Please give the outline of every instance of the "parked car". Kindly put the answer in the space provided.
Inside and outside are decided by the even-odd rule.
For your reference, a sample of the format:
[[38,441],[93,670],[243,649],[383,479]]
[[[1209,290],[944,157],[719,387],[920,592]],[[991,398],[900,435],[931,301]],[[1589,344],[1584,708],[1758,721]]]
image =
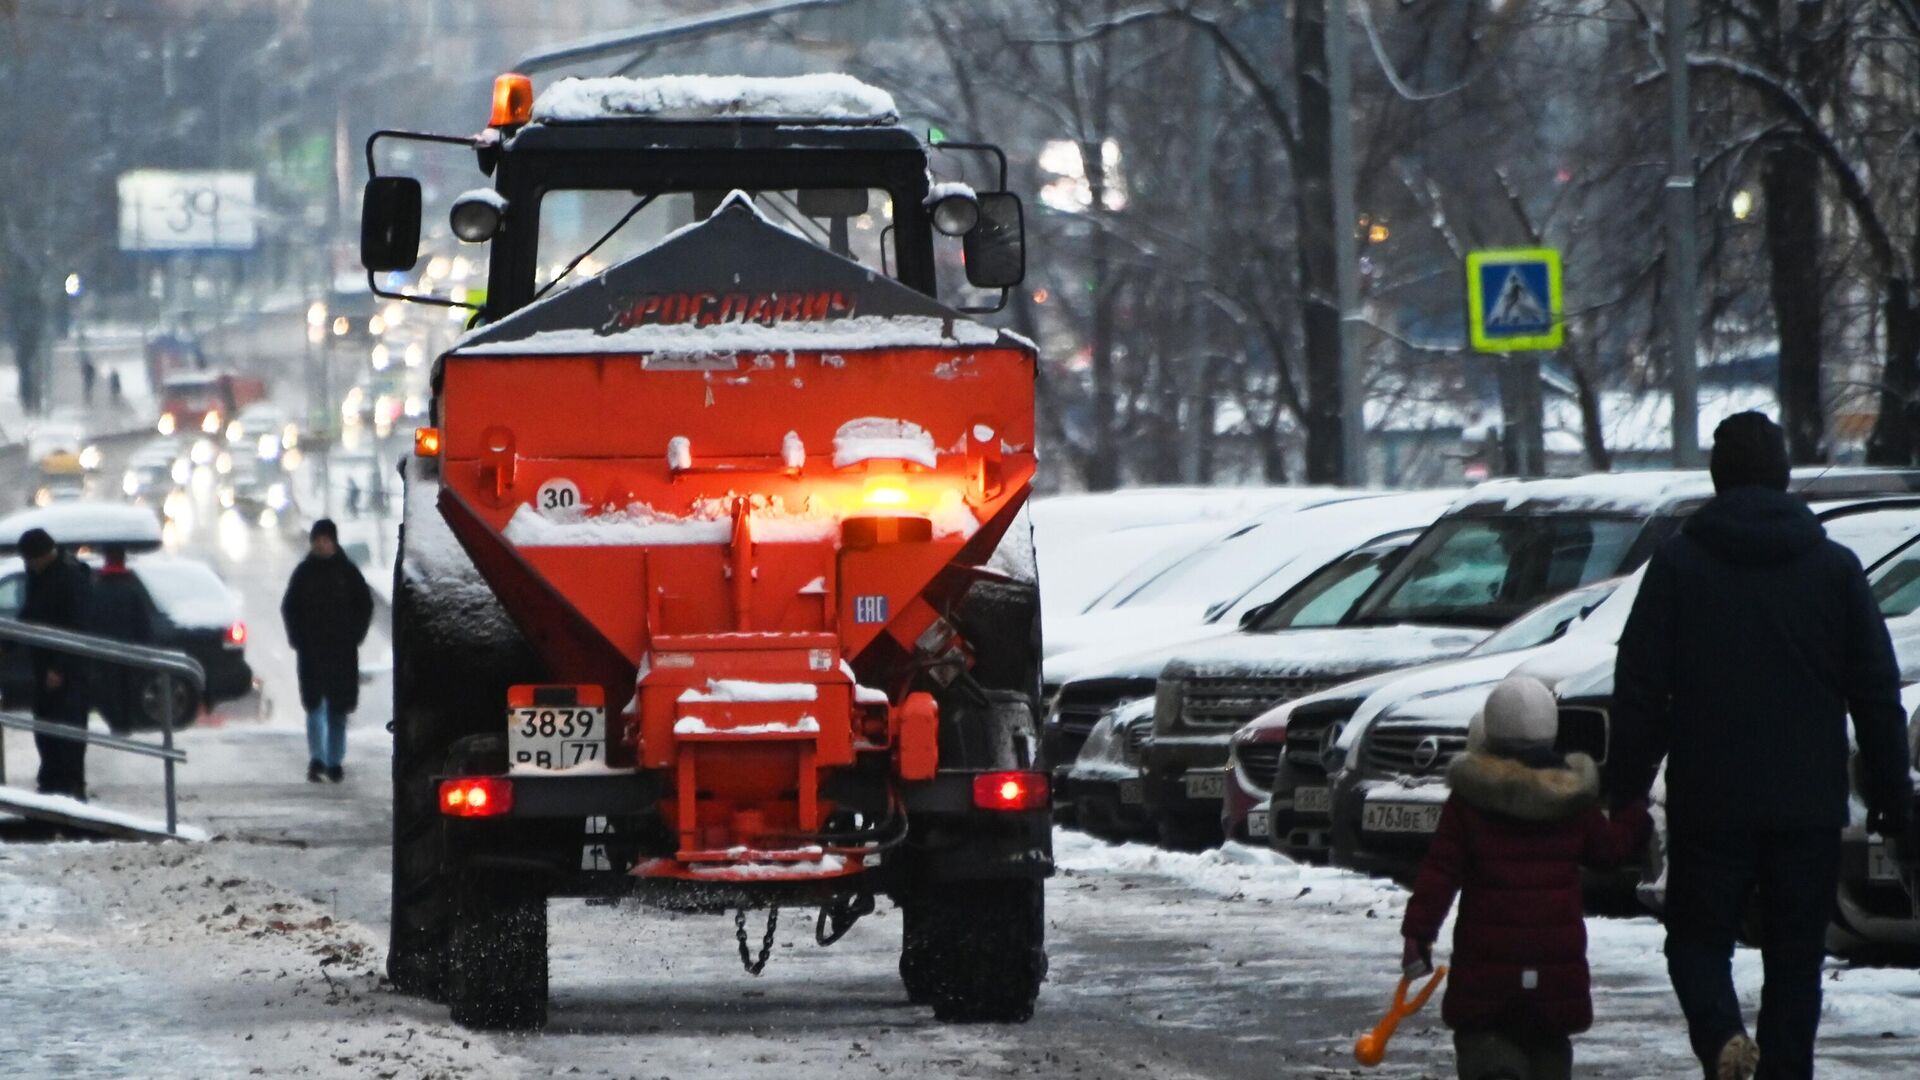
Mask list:
[[[1493,685],[1509,674],[1531,674],[1554,688],[1561,698],[1559,750],[1586,753],[1605,771],[1609,746],[1609,702],[1596,699],[1596,686],[1610,691],[1612,658],[1638,588],[1638,574],[1601,603],[1585,592],[1574,599],[1589,612],[1552,643],[1498,653],[1491,663],[1474,657],[1434,672],[1429,693],[1407,694],[1352,721],[1331,756],[1335,765],[1329,783],[1331,857],[1339,865],[1401,879],[1411,878],[1423,857],[1446,795],[1445,769],[1466,747],[1469,723]],[[1920,528],[1920,500],[1907,496],[1811,501],[1812,506],[1837,540],[1860,543],[1864,559]],[[1639,873],[1594,878],[1591,883],[1608,895],[1629,896]],[[1529,622],[1547,623],[1566,616],[1551,603],[1509,629],[1521,633]],[[1289,847],[1310,843],[1310,825],[1296,816]],[[1499,647],[1506,630],[1486,644]]]
[[1400,528],[1421,528],[1435,520],[1451,501],[1442,491],[1391,495],[1333,490],[1300,502],[1278,504],[1218,533],[1197,548],[1142,564],[1072,618],[1051,620],[1046,627],[1046,679],[1058,685],[1074,674],[1058,661],[1067,654],[1144,650],[1175,640],[1232,631],[1243,612],[1273,599],[1302,577],[1298,569],[1288,576],[1288,567],[1312,554],[1324,561],[1339,552],[1326,552],[1329,542],[1351,544]]
[[[1305,710],[1309,721],[1317,714],[1339,715],[1343,732],[1361,732],[1378,717],[1392,716],[1399,705],[1418,702],[1423,709],[1466,688],[1490,686],[1590,619],[1619,587],[1620,579],[1610,579],[1554,597],[1478,644],[1463,657],[1404,670],[1389,671],[1348,683],[1270,710],[1234,734],[1229,755],[1227,793],[1221,810],[1225,835],[1272,845],[1295,859],[1317,861],[1326,857],[1329,849],[1327,818],[1333,801],[1332,788],[1285,789],[1283,803],[1298,810],[1288,834],[1273,836],[1271,809],[1289,722],[1296,711]],[[1324,744],[1328,755],[1346,755],[1346,735]],[[1426,772],[1440,766],[1430,762]]]
[[1152,736],[1153,698],[1147,697],[1119,704],[1096,723],[1080,753],[1068,770],[1076,800],[1077,824],[1091,835],[1113,840],[1148,838],[1154,834],[1154,824],[1145,811],[1141,770],[1141,757]]
[[[1293,586],[1272,604],[1249,609],[1238,636],[1275,633],[1284,628],[1333,625],[1419,531],[1412,528],[1383,537],[1368,534],[1353,547],[1354,537],[1331,534],[1332,554],[1299,559],[1288,572]],[[1057,805],[1070,806],[1074,797],[1069,768],[1098,718],[1123,701],[1153,696],[1161,667],[1191,643],[1184,643],[1110,657],[1105,664],[1067,683],[1050,695],[1048,713],[1042,728],[1043,759],[1055,773]]]
[[[1324,632],[1298,644],[1282,639],[1265,665],[1246,669],[1247,675],[1299,677],[1345,665],[1361,670],[1387,670],[1396,665],[1369,658],[1360,631],[1391,627],[1405,633],[1486,635],[1539,602],[1573,588],[1635,569],[1713,493],[1710,479],[1702,471],[1598,475],[1546,481],[1499,481],[1479,486],[1419,540],[1395,570],[1362,599],[1350,630]],[[1323,791],[1353,746],[1349,727],[1362,701],[1297,710],[1288,725],[1275,792]],[[1804,497],[1826,503],[1912,497],[1920,472],[1830,467],[1795,475],[1796,490]],[[1324,841],[1331,810],[1302,809],[1297,798],[1275,796],[1269,810],[1273,836],[1289,846],[1316,846]],[[1884,538],[1894,520],[1885,518],[1868,531]]]
[[[1907,876],[1888,851],[1884,839],[1865,832],[1865,807],[1855,786],[1850,823],[1842,834],[1842,870],[1833,922],[1826,942],[1829,951],[1852,960],[1920,964],[1920,880]],[[1920,812],[1920,772],[1913,769],[1920,761],[1920,680],[1920,671],[1913,670],[1920,659],[1920,619],[1906,617],[1892,628],[1907,684],[1902,699],[1910,717],[1910,770],[1913,782],[1915,812]]]
[[[1271,507],[1326,499],[1327,489],[1267,487],[1232,488],[1146,487],[1101,493],[1047,496],[1033,500],[1009,534],[1024,537],[1030,529],[1034,544],[1008,543],[996,553],[995,568],[1027,581],[1041,576],[1048,582],[1043,598],[1043,632],[1078,614],[1124,576],[1152,560],[1180,555],[1237,522]],[[1031,553],[1039,566],[1017,564]]]

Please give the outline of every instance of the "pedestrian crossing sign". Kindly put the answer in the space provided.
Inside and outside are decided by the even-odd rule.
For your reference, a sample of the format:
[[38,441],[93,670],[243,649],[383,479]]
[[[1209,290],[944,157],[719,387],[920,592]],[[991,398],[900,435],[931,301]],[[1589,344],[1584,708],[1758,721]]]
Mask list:
[[1467,275],[1471,345],[1476,351],[1497,353],[1561,348],[1564,340],[1561,262],[1558,250],[1547,248],[1477,250],[1467,253]]

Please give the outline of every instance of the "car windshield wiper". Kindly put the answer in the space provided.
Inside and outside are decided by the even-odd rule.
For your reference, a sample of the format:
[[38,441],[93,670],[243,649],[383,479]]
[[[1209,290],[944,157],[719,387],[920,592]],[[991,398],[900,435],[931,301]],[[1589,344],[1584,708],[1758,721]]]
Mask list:
[[590,246],[571,261],[558,274],[535,293],[533,299],[537,301],[564,279],[586,259],[590,257],[598,250],[643,209],[657,199],[657,193],[651,193],[642,198]]

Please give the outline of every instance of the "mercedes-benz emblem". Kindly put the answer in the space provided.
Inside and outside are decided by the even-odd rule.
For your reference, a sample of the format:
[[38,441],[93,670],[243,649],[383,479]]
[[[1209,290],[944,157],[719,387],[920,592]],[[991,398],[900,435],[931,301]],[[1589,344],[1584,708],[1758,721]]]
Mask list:
[[1320,756],[1323,767],[1330,771],[1334,769],[1340,756],[1338,745],[1346,726],[1344,722],[1335,722],[1326,729],[1320,749]]
[[1440,742],[1437,736],[1429,735],[1421,740],[1412,751],[1411,761],[1417,771],[1424,772],[1432,768],[1439,758],[1441,750]]

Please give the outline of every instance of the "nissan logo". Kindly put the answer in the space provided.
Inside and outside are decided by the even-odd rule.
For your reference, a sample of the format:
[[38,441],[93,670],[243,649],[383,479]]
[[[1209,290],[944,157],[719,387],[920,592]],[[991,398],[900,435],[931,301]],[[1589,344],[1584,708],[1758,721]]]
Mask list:
[[1441,749],[1439,737],[1430,735],[1421,740],[1412,751],[1412,764],[1418,772],[1425,772],[1434,766],[1440,755]]
[[1322,766],[1331,772],[1336,766],[1340,756],[1338,745],[1346,726],[1344,722],[1335,722],[1326,729],[1320,749],[1320,755]]

